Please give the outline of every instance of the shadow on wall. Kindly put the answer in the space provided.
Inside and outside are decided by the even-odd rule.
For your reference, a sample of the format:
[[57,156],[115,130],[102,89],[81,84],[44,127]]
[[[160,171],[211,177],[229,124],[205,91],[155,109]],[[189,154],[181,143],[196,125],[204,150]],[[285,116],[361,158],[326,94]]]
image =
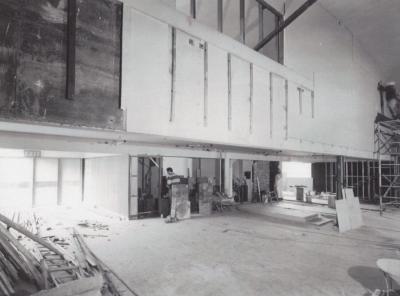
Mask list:
[[[362,266],[354,266],[348,269],[349,276],[361,284],[368,292],[365,293],[364,296],[370,296],[376,289],[382,290],[386,290],[386,286],[383,273],[380,269],[376,267]],[[400,288],[398,284],[393,281],[393,288],[397,290]]]

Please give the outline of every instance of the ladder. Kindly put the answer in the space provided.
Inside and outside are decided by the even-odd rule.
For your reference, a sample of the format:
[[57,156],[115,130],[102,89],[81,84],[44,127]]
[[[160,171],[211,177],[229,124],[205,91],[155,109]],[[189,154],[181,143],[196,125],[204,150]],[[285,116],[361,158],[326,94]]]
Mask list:
[[44,288],[47,289],[52,288],[48,285],[51,283],[56,287],[62,284],[79,279],[81,276],[79,267],[74,265],[62,256],[50,250],[43,246],[38,244],[37,248],[39,251],[42,258],[41,263],[41,268],[44,281]]

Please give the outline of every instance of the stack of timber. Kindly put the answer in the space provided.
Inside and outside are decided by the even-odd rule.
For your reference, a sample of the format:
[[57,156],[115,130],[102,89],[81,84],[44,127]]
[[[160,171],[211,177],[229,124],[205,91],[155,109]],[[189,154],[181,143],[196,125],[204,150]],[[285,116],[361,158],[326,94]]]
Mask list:
[[[2,295],[12,295],[16,293],[20,285],[28,285],[28,290],[31,292],[43,288],[44,281],[40,269],[40,263],[16,238],[12,233],[10,229],[15,227],[20,228],[16,223],[4,216],[0,215],[0,221],[6,225],[0,224],[0,291]],[[34,238],[34,235],[30,235]]]
[[[63,296],[76,295],[94,296],[107,295],[119,296],[128,295],[137,295],[122,279],[99,259],[93,253],[88,247],[80,234],[74,229],[70,243],[54,236],[48,237],[41,237],[32,233],[22,226],[0,213],[0,295],[10,296],[15,295],[34,295],[38,296],[43,295]],[[71,254],[67,247],[71,247],[73,245],[75,251]],[[37,220],[23,225],[37,225]],[[20,242],[24,239],[24,245]]]

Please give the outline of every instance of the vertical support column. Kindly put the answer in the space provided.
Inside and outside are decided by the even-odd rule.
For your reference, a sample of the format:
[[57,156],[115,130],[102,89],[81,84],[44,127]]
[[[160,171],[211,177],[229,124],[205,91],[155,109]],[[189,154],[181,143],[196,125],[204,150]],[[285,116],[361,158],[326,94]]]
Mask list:
[[232,167],[231,160],[229,156],[230,155],[225,154],[224,161],[224,191],[228,196],[232,196],[233,195],[232,182]]
[[171,58],[172,58],[171,63],[171,90],[170,109],[170,122],[174,122],[175,108],[175,94],[176,74],[176,28],[172,28],[172,39]]
[[218,31],[222,33],[223,31],[223,0],[218,0],[217,6],[218,5],[217,9],[218,17]]
[[63,199],[62,192],[63,192],[62,188],[63,184],[63,176],[62,163],[62,159],[58,159],[58,170],[57,187],[57,205],[60,206],[62,205]]
[[33,160],[33,165],[32,184],[32,206],[35,207],[37,202],[36,201],[36,176],[37,158],[35,157],[33,157],[32,162]]
[[371,193],[371,187],[372,181],[370,171],[370,161],[367,161],[367,190],[368,199],[371,200],[372,200]]
[[383,213],[383,209],[382,190],[382,163],[380,149],[380,143],[381,131],[380,124],[377,124],[377,131],[378,139],[377,148],[378,168],[378,191],[379,197],[380,211],[380,215],[381,217]]
[[66,99],[73,100],[75,96],[75,76],[76,54],[76,31],[77,13],[77,9],[76,0],[68,0],[67,28],[67,66]]
[[365,199],[365,181],[364,183],[365,179],[365,170],[364,161],[362,161],[361,164],[361,174],[362,172],[361,176],[362,192],[362,198]]
[[329,170],[330,178],[329,176],[330,186],[330,191],[332,192],[336,192],[336,190],[334,190],[334,163],[331,162],[329,165]]
[[337,187],[337,199],[341,199],[343,198],[342,193],[342,191],[344,183],[344,157],[342,156],[337,156],[336,167]]
[[85,159],[82,159],[81,162],[81,201],[84,202],[85,186]]
[[327,167],[328,163],[326,162],[324,163],[325,173],[325,192],[328,192],[328,171]]
[[[359,182],[359,162],[355,162],[355,175],[356,173],[355,182],[355,193],[357,197],[360,197]],[[354,192],[354,189],[353,190]]]
[[240,42],[244,44],[245,44],[245,9],[245,0],[240,0]]
[[219,158],[219,173],[218,171],[219,175],[219,190],[221,193],[223,189],[222,188],[223,181],[222,180],[223,175],[222,160],[222,153],[220,153]]

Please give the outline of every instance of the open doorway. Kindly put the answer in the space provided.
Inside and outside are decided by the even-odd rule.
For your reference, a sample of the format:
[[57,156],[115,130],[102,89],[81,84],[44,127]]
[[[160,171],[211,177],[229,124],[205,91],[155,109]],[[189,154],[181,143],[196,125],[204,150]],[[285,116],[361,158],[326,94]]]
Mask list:
[[138,157],[138,176],[137,174],[138,182],[137,180],[138,187],[138,217],[145,217],[160,216],[160,208],[161,190],[162,186],[161,182],[162,170],[162,161],[160,157]]
[[313,190],[313,181],[312,174],[311,163],[301,162],[292,162],[282,162],[282,199],[289,200],[306,201],[306,196],[310,194]]

